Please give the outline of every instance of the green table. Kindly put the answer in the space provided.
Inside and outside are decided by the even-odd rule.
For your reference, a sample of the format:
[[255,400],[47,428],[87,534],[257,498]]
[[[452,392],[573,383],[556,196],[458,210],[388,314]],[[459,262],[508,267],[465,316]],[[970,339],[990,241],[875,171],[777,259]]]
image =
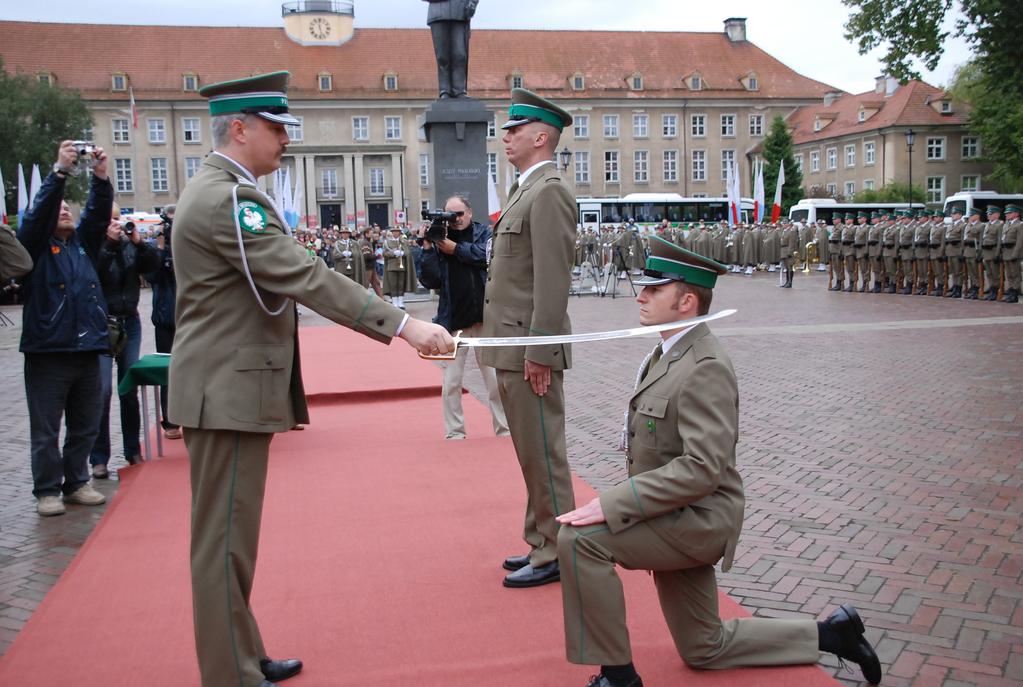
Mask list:
[[[154,409],[155,417],[158,425],[161,411],[160,396],[160,386],[167,386],[169,365],[171,358],[170,354],[157,353],[144,356],[134,363],[129,369],[117,389],[119,395],[126,395],[134,393],[138,387],[142,387],[142,415],[145,457],[146,461],[151,459],[151,452],[149,434],[149,412],[146,391],[146,387],[153,387]],[[161,432],[157,428],[156,435],[158,456],[163,456]]]

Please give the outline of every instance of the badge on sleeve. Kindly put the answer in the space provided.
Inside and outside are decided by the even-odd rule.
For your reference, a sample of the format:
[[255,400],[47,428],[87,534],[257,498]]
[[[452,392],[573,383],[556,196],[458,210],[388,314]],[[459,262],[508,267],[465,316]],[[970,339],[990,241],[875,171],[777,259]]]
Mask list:
[[266,211],[258,203],[251,201],[240,201],[237,207],[237,219],[240,227],[247,232],[255,234],[261,234],[266,233],[268,222]]

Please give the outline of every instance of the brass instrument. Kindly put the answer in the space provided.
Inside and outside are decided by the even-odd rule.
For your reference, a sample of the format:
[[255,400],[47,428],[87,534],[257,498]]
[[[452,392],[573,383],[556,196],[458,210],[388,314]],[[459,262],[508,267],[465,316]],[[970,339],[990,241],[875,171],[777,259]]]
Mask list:
[[806,260],[805,265],[802,270],[803,273],[807,273],[811,272],[810,264],[814,262],[818,262],[817,246],[815,241],[810,241],[805,244],[805,250]]
[[347,264],[345,268],[346,271],[350,271],[352,268],[351,252],[352,254],[350,243],[351,245],[351,238],[346,241],[342,241],[345,245],[344,250],[350,254],[347,258]]

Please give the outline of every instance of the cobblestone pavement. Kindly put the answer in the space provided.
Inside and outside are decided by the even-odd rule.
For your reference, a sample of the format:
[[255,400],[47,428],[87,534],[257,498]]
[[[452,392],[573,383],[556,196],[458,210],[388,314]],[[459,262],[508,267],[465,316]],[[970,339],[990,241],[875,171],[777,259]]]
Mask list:
[[[834,293],[825,291],[823,274],[798,275],[793,290],[778,290],[775,275],[726,276],[716,289],[714,309],[738,308],[739,314],[712,325],[732,356],[741,389],[739,467],[746,483],[746,523],[733,570],[718,579],[729,594],[755,615],[821,617],[839,603],[851,601],[860,609],[885,668],[885,685],[997,686],[1023,684],[1023,363],[1023,306],[914,296]],[[0,409],[5,437],[0,452],[0,651],[5,649],[94,526],[104,509],[73,507],[66,516],[42,520],[35,515],[31,494],[21,355],[17,353],[18,328],[0,328]],[[574,347],[574,367],[566,375],[569,457],[576,472],[598,490],[620,480],[626,472],[617,445],[623,409],[640,361],[655,341],[636,339]],[[576,332],[636,326],[636,307],[630,297],[612,298],[572,297],[570,311]],[[859,684],[858,676],[826,657],[823,665],[845,684]],[[470,355],[465,382],[477,398],[486,398]],[[412,303],[410,313],[429,317],[436,304]],[[151,328],[146,327],[143,351],[153,351]],[[109,494],[116,489],[116,479],[97,485]],[[327,324],[306,312],[302,324]],[[6,310],[20,325],[20,312]]]

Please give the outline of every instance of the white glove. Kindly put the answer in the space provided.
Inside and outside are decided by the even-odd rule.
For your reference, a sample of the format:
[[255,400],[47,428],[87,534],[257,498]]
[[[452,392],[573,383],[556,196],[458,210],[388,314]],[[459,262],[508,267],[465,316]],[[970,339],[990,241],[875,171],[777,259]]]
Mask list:
[[342,256],[346,258],[352,257],[350,256],[352,255],[351,251],[346,250],[342,252]]
[[394,253],[395,256],[401,257],[404,255],[404,251],[402,250],[398,250],[394,251]]

